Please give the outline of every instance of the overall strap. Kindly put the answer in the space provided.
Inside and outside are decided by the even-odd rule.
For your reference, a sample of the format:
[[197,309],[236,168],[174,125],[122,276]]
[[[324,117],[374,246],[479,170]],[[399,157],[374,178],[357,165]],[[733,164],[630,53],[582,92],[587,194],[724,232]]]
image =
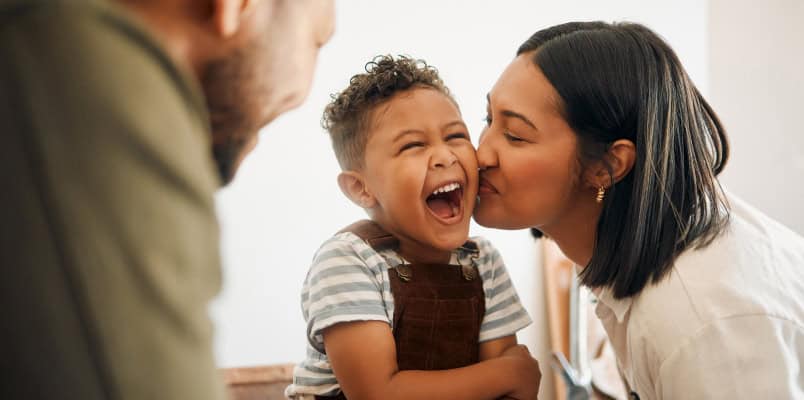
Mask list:
[[388,249],[395,250],[399,247],[399,243],[398,239],[383,229],[380,225],[373,221],[364,219],[356,222],[340,230],[338,233],[350,232],[358,236],[370,245],[377,252]]
[[[373,221],[364,219],[356,222],[338,231],[338,233],[349,232],[356,235],[367,243],[377,252],[388,249],[393,250],[397,250],[399,246],[399,242],[397,238],[383,229],[380,225]],[[470,281],[478,277],[478,271],[475,262],[479,255],[479,250],[477,244],[471,240],[467,240],[459,249],[461,256],[468,255],[472,261],[468,264],[462,261],[459,261],[464,279]],[[394,268],[399,277],[404,281],[409,281],[412,277],[412,270],[408,264],[403,263]]]

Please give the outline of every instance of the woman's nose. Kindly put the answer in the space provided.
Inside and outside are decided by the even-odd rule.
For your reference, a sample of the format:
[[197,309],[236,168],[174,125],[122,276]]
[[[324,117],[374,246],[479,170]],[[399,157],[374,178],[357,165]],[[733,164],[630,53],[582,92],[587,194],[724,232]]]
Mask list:
[[479,141],[477,152],[478,167],[481,169],[485,169],[498,166],[498,161],[497,152],[494,146],[493,140],[488,131],[482,134]]

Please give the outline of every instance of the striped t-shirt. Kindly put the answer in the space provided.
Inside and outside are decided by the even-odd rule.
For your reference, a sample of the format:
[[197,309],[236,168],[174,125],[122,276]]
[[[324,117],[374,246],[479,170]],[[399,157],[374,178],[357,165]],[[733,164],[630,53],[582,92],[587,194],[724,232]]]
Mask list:
[[[324,350],[322,331],[336,323],[375,320],[393,324],[394,304],[387,271],[404,262],[394,250],[384,250],[378,253],[364,241],[353,233],[343,232],[326,241],[317,252],[304,283],[301,298],[303,315],[307,323],[307,346],[306,357],[294,370],[293,383],[286,388],[285,395],[292,399],[316,395],[337,395],[340,389]],[[489,241],[480,237],[470,238],[478,245],[479,255],[476,261],[482,280],[486,309],[479,335],[479,341],[483,342],[514,334],[531,323],[531,319],[522,306],[499,254]],[[459,249],[454,251],[449,264],[467,263],[472,255]]]

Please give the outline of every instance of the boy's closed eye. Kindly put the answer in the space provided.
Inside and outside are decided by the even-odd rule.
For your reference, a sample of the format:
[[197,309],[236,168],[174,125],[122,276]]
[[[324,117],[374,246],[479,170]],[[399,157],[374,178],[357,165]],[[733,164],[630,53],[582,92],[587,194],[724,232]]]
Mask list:
[[462,139],[469,140],[469,137],[467,133],[461,132],[457,132],[459,133],[453,133],[447,136],[445,140],[449,141],[457,139]]
[[416,148],[424,147],[426,143],[419,141],[411,141],[413,142],[408,142],[402,145],[398,153],[402,153],[408,150],[410,150]]

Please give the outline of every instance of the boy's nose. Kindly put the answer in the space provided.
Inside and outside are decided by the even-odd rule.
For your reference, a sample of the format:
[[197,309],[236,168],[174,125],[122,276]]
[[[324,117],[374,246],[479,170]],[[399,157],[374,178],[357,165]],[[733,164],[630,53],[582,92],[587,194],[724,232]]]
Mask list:
[[453,152],[448,149],[442,147],[441,149],[437,149],[433,155],[431,161],[431,168],[445,168],[451,166],[457,162],[457,156]]

